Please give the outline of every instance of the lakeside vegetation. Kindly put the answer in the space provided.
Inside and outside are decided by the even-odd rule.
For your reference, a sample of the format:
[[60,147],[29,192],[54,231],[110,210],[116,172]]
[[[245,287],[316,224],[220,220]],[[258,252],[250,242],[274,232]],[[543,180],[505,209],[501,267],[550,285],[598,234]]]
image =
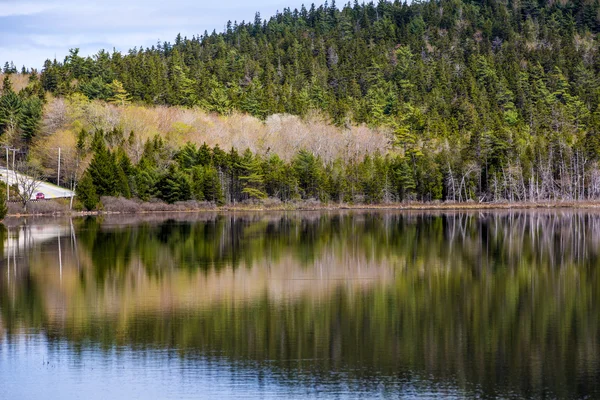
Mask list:
[[445,0],[407,3],[396,2],[316,6],[281,12],[267,20],[227,24],[226,32],[176,38],[175,43],[159,43],[149,48],[134,48],[126,54],[102,51],[91,57],[82,57],[75,48],[63,62],[47,61],[40,73],[5,65],[0,111],[2,141],[27,150],[23,154],[52,180],[57,161],[54,147],[65,146],[63,184],[78,188],[80,200],[89,209],[97,208],[99,196],[107,195],[173,201],[195,200],[229,204],[272,198],[282,201],[315,199],[324,202],[373,203],[444,200],[459,202],[521,202],[597,200],[600,196],[600,59],[597,51],[600,5],[592,1],[538,2],[488,2]]

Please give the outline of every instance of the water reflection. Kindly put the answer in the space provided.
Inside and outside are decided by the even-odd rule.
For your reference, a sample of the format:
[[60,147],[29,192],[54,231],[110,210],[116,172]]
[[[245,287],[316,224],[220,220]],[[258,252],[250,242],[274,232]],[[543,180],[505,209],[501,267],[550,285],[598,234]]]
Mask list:
[[[0,355],[11,346],[18,349],[23,338],[32,337],[45,349],[54,345],[76,358],[95,348],[110,359],[116,348],[161,358],[168,351],[194,371],[244,371],[245,376],[263,376],[292,392],[335,396],[347,394],[430,395],[575,398],[600,396],[600,276],[597,272],[600,252],[600,212],[535,211],[519,212],[449,213],[352,212],[227,215],[207,215],[141,218],[117,216],[93,219],[12,222],[2,233],[5,242],[0,279]],[[280,393],[249,379],[248,393]],[[197,381],[182,383],[184,390],[200,390]],[[23,357],[17,350],[11,364]]]

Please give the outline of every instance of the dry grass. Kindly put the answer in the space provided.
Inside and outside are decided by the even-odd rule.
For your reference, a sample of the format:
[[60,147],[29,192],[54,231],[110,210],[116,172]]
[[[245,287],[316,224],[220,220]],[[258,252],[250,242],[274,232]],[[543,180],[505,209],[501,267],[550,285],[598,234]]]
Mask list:
[[30,201],[27,206],[27,211],[23,211],[23,205],[19,202],[8,202],[8,215],[57,215],[70,213],[68,200],[46,200],[42,201]]
[[28,210],[25,214],[20,203],[8,203],[8,216],[44,215],[48,216],[57,215],[124,214],[145,214],[179,212],[189,213],[194,212],[216,211],[221,212],[308,211],[363,210],[394,210],[417,211],[465,211],[538,209],[600,209],[600,202],[587,201],[555,202],[484,203],[469,202],[465,203],[447,202],[431,202],[427,203],[413,202],[380,204],[374,205],[368,204],[324,203],[313,199],[284,203],[276,199],[266,199],[258,202],[249,202],[219,207],[213,203],[192,201],[180,202],[173,204],[168,204],[158,200],[143,202],[139,200],[110,197],[101,197],[102,206],[100,211],[85,212],[75,207],[73,211],[69,211],[69,203],[68,199],[32,202],[28,203]]
[[144,202],[137,199],[127,199],[120,197],[110,197],[106,196],[101,198],[102,210],[103,212],[112,213],[124,213],[128,214],[139,213],[166,212],[184,212],[200,210],[212,210],[217,208],[214,203],[193,201],[177,202],[173,204],[169,204],[158,200],[154,200],[149,202]]

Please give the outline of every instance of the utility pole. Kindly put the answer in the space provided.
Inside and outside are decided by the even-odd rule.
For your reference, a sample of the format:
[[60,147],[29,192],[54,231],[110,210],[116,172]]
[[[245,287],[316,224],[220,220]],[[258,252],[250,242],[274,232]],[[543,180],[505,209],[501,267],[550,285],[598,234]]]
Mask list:
[[61,160],[61,148],[59,147],[55,148],[49,148],[58,150],[58,157],[57,176],[57,183],[56,181],[57,186],[60,186],[60,178]]
[[9,155],[8,157],[9,148],[8,146],[4,146],[6,150],[6,187],[7,201],[11,200],[10,199],[10,195],[9,178]]
[[58,164],[57,181],[57,186],[60,186],[60,176],[61,158],[61,149],[62,148],[58,147]]
[[[8,146],[4,146],[6,147],[7,163],[7,169],[8,167],[8,161],[9,163],[8,152],[9,150],[13,152],[13,158],[12,163],[13,168],[12,172],[15,179],[16,181],[15,162],[15,153],[21,149],[11,148],[13,147],[9,148]],[[8,182],[8,172],[7,175],[7,200],[9,200],[9,191],[10,193]]]
[[21,149],[12,148],[8,149],[13,152],[13,173],[15,173],[15,156],[16,152],[20,150]]

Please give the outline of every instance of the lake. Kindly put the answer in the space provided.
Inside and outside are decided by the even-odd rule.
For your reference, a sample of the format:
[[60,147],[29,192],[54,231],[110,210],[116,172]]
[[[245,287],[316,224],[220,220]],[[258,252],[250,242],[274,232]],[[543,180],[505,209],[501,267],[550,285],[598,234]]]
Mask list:
[[600,212],[565,210],[446,212],[357,211],[226,214],[187,214],[61,219],[12,219],[0,233],[3,243],[0,266],[0,399],[298,398],[600,398]]

